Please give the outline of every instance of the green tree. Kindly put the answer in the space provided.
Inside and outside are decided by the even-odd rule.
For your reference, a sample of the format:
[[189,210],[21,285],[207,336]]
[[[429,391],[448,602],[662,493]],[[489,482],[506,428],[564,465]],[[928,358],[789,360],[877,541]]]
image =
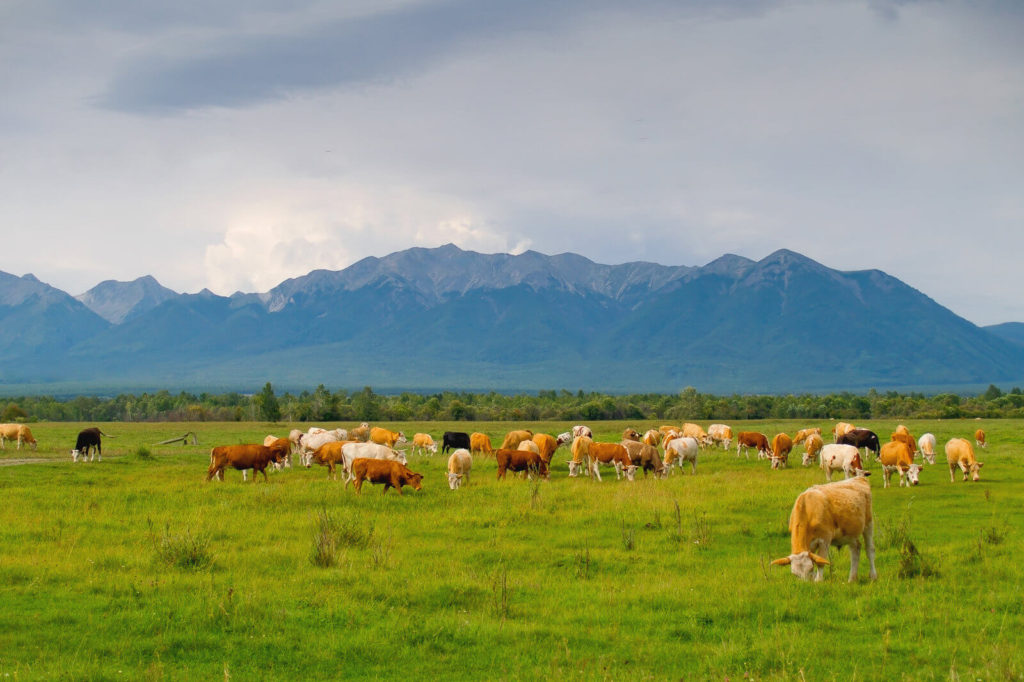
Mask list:
[[281,413],[279,402],[269,381],[268,381],[263,388],[261,392],[254,397],[254,400],[257,412],[264,421],[276,422],[280,419]]

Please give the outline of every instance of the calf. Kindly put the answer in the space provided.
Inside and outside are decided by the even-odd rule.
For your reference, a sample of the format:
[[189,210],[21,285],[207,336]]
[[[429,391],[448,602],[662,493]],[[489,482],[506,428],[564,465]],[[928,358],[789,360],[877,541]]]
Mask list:
[[985,431],[981,429],[977,429],[975,433],[975,440],[977,445],[983,448],[987,447]]
[[737,458],[742,448],[749,460],[749,448],[756,448],[758,453],[759,458],[763,459],[769,456],[770,448],[768,440],[765,434],[757,432],[740,432],[737,436]]
[[437,450],[437,446],[430,435],[425,433],[416,433],[414,435],[412,449],[414,451],[418,451],[423,454],[429,453],[436,454]]
[[469,476],[472,466],[472,457],[470,452],[465,449],[456,449],[450,456],[448,462],[448,482],[451,490],[455,490],[459,488],[463,482],[469,483]]
[[958,465],[963,473],[963,481],[967,480],[969,473],[975,483],[981,479],[979,472],[984,463],[976,461],[974,450],[969,441],[962,438],[954,438],[946,443],[945,448],[950,474],[950,481],[954,482],[954,472]]
[[921,466],[913,462],[913,453],[908,445],[899,439],[882,445],[880,452],[880,459],[883,471],[883,487],[889,487],[891,477],[894,472],[899,471],[899,486],[918,485]]
[[446,431],[442,436],[442,454],[447,454],[449,450],[461,448],[469,449],[471,447],[469,434],[464,432],[456,432]]
[[528,451],[502,448],[495,451],[495,457],[498,465],[497,480],[504,480],[507,471],[520,472],[526,472],[529,477],[536,473],[544,478],[549,478],[549,468],[539,454]]
[[75,447],[71,453],[74,462],[76,462],[81,458],[85,462],[91,448],[94,452],[92,457],[102,462],[101,449],[101,436],[113,437],[103,433],[98,427],[92,427],[81,430],[77,437]]
[[[224,481],[224,469],[229,466],[237,470],[243,470],[252,469],[256,472],[262,473],[267,482],[266,467],[272,462],[279,461],[284,458],[288,451],[287,447],[270,447],[259,444],[244,444],[240,445],[217,446],[212,449],[210,455],[210,464],[206,481],[211,481],[215,475],[219,480]],[[254,483],[256,477],[254,472]]]
[[371,459],[367,458],[357,458],[351,463],[352,476],[346,483],[346,488],[352,480],[357,494],[360,494],[363,481],[368,479],[372,484],[383,483],[384,487],[381,494],[386,494],[389,487],[393,487],[402,495],[402,486],[409,485],[418,491],[422,489],[421,483],[423,475],[411,471],[403,463],[396,461]]
[[820,452],[820,466],[824,470],[827,481],[831,481],[832,472],[842,470],[846,479],[852,476],[869,476],[870,472],[864,470],[859,450],[852,445],[838,444],[826,444]]
[[789,528],[791,535],[791,555],[772,561],[772,565],[789,565],[793,574],[806,580],[815,572],[815,581],[823,580],[822,566],[830,564],[826,557],[830,546],[850,545],[851,567],[849,577],[850,582],[857,580],[862,537],[870,565],[870,579],[876,579],[872,501],[870,484],[865,478],[856,477],[848,480],[813,486],[799,495],[793,507],[789,520]]
[[936,437],[931,433],[925,433],[918,439],[918,446],[925,461],[931,464],[935,464],[936,450]]

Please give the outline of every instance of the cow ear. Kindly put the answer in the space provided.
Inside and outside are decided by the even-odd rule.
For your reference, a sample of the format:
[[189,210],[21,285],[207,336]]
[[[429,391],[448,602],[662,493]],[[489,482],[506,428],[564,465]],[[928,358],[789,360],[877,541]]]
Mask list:
[[815,554],[816,553],[810,552],[809,556],[814,562],[816,564],[820,566],[826,565],[830,565],[830,561]]
[[772,565],[778,565],[780,566],[785,565],[789,565],[791,562],[791,558],[792,557],[788,556],[772,561]]
[[984,463],[980,462],[977,462],[977,465],[979,469],[984,466]]

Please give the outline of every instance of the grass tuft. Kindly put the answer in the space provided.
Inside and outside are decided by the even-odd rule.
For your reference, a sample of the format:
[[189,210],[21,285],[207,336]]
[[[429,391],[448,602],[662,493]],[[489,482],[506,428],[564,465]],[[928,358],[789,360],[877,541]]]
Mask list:
[[313,565],[322,568],[329,568],[337,564],[338,540],[339,535],[337,524],[324,508],[317,512],[313,541],[313,547],[309,559]]
[[153,458],[152,453],[148,447],[144,445],[139,445],[134,452],[135,457],[141,460],[152,460]]
[[188,570],[202,570],[212,565],[213,561],[209,538],[203,534],[193,535],[191,531],[187,529],[183,535],[171,535],[168,524],[157,545],[157,558],[168,566]]

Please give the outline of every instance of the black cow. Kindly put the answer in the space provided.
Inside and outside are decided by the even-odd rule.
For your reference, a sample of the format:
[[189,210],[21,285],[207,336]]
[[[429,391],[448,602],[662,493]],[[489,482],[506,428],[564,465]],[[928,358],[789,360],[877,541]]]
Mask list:
[[461,448],[470,449],[470,435],[463,432],[445,432],[442,437],[442,454],[446,454],[449,449],[456,449]]
[[879,457],[880,451],[880,443],[877,435],[873,432],[867,429],[856,428],[839,437],[836,442],[840,444],[852,445],[858,448],[865,448],[875,453],[876,461]]
[[111,437],[106,434],[102,433],[98,427],[91,427],[82,430],[78,434],[75,447],[72,453],[73,461],[77,462],[80,457],[84,462],[89,452],[90,448],[94,450],[93,457],[102,460],[101,453],[101,435]]

